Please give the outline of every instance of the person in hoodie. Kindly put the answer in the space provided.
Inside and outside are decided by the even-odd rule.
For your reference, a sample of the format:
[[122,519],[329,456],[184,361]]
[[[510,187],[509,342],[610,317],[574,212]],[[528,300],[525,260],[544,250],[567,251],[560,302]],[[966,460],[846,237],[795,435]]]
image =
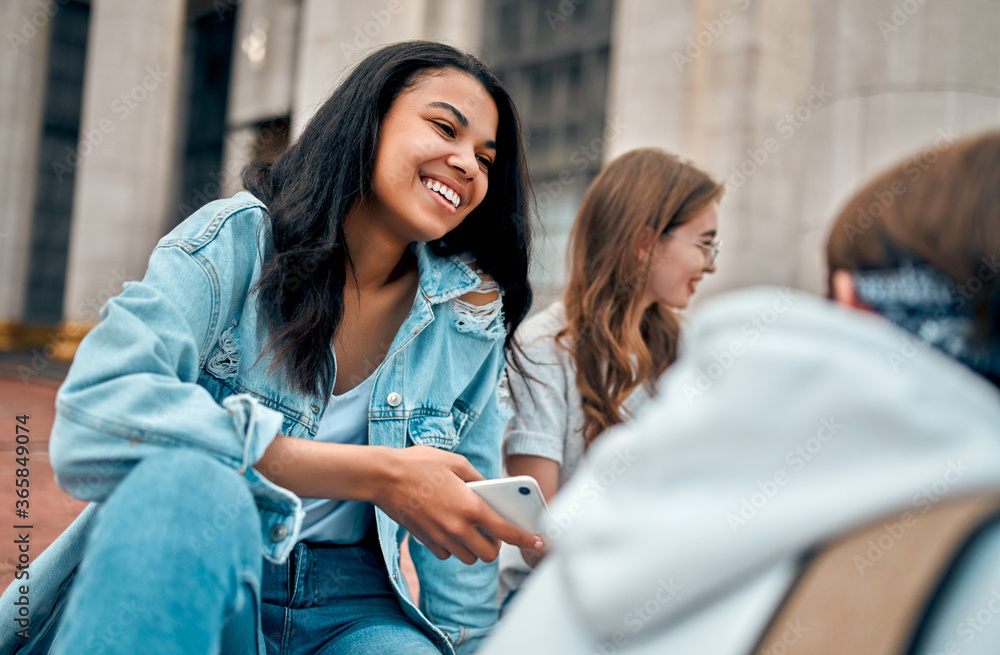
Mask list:
[[[572,480],[560,491],[551,510],[560,532],[551,551],[512,603],[482,652],[486,655],[523,651],[575,653],[709,653],[723,655],[750,652],[797,577],[805,553],[861,525],[907,510],[916,517],[952,498],[1000,488],[1000,285],[997,278],[1000,232],[1000,131],[952,143],[916,181],[903,161],[869,182],[849,201],[832,224],[826,247],[830,300],[778,288],[753,288],[712,300],[686,326],[679,359],[659,381],[657,397],[631,423],[613,428],[596,442]],[[863,554],[853,560],[860,576],[877,562]]]

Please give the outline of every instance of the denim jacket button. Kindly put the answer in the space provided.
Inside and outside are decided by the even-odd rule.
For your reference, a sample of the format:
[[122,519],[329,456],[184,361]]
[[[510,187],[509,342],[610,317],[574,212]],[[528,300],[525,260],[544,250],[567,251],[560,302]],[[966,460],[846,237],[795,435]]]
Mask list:
[[387,401],[390,406],[395,407],[401,404],[402,400],[402,396],[396,392],[391,392],[387,397]]
[[288,528],[284,524],[280,523],[275,525],[270,529],[269,536],[272,542],[279,542],[285,539],[288,534]]
[[310,407],[311,411],[315,414],[317,414],[321,411],[319,406],[315,404],[311,404]]

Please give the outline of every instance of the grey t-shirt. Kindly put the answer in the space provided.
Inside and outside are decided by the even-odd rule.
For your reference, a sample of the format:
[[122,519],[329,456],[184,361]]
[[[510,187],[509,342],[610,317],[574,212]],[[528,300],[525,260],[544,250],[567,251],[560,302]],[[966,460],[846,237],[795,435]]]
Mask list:
[[[523,377],[508,367],[505,383],[508,387],[513,414],[508,423],[503,444],[504,455],[530,455],[555,460],[559,465],[558,488],[562,487],[576,470],[584,454],[585,444],[583,434],[584,416],[580,394],[576,385],[576,369],[569,352],[556,342],[555,335],[567,324],[563,302],[557,301],[529,318],[518,328],[517,339],[527,357],[522,359],[523,369],[537,381]],[[503,543],[500,554],[500,579],[499,598],[501,602],[513,591],[519,588],[531,570],[523,560],[517,548]],[[624,400],[622,413],[626,420],[650,397],[646,385],[640,385]],[[529,384],[534,397],[529,394]]]
[[[565,310],[562,301],[557,301],[528,319],[518,329],[517,338],[527,357],[522,363],[525,370],[538,381],[527,379],[508,368],[506,381],[509,390],[513,415],[508,423],[504,440],[504,455],[532,455],[554,460],[559,464],[558,487],[562,487],[576,469],[585,449],[583,433],[584,416],[580,394],[576,384],[576,371],[570,353],[556,342],[555,336],[566,324]],[[645,385],[639,385],[623,403],[623,416],[629,418],[650,396]],[[529,395],[529,384],[534,396]]]

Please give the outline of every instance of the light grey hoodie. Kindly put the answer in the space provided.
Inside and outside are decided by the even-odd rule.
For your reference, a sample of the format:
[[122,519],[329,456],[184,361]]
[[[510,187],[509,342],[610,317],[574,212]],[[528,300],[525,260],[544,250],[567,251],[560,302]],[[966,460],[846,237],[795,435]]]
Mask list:
[[[481,653],[539,652],[544,653],[748,653],[793,579],[800,556],[813,545],[868,521],[907,510],[919,515],[946,497],[1000,486],[1000,392],[967,367],[924,345],[880,317],[791,290],[758,288],[722,296],[705,304],[684,331],[681,357],[658,382],[659,393],[629,425],[616,427],[597,440],[574,478],[560,493],[553,506],[555,547],[516,599]],[[859,575],[881,558],[877,548],[853,558]],[[809,628],[792,625],[788,639]]]

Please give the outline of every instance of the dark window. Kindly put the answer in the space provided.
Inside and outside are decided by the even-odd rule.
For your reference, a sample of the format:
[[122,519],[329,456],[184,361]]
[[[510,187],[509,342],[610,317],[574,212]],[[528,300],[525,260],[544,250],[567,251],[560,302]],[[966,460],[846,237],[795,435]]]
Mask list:
[[[529,168],[534,180],[552,179],[565,170],[577,170],[569,158],[581,145],[601,136],[604,127],[613,4],[613,0],[587,0],[583,3],[558,0],[485,0],[484,50],[490,54],[491,65],[511,92],[527,130]],[[601,164],[600,158],[595,158],[582,177],[587,178],[598,170]]]
[[531,100],[531,108],[537,119],[540,114],[548,114],[552,109],[553,81],[553,70],[548,66],[544,66],[535,70],[532,75]]
[[528,139],[529,148],[535,151],[542,152],[546,151],[549,147],[550,135],[550,131],[548,127],[536,127],[530,129]]
[[502,35],[501,42],[505,47],[511,50],[515,50],[520,47],[522,26],[521,25],[521,7],[519,2],[504,4],[500,9],[500,34]]
[[78,144],[90,7],[86,5],[70,2],[56,6],[51,21],[51,35],[40,147],[24,320],[25,324],[56,325],[62,320],[64,291],[76,169],[82,153],[84,157],[96,144]]
[[219,197],[223,183],[222,162],[226,125],[227,100],[235,24],[236,11],[208,12],[190,24],[188,32],[193,60],[190,71],[187,104],[188,118],[177,211],[174,216],[175,222],[179,222],[200,206]]

